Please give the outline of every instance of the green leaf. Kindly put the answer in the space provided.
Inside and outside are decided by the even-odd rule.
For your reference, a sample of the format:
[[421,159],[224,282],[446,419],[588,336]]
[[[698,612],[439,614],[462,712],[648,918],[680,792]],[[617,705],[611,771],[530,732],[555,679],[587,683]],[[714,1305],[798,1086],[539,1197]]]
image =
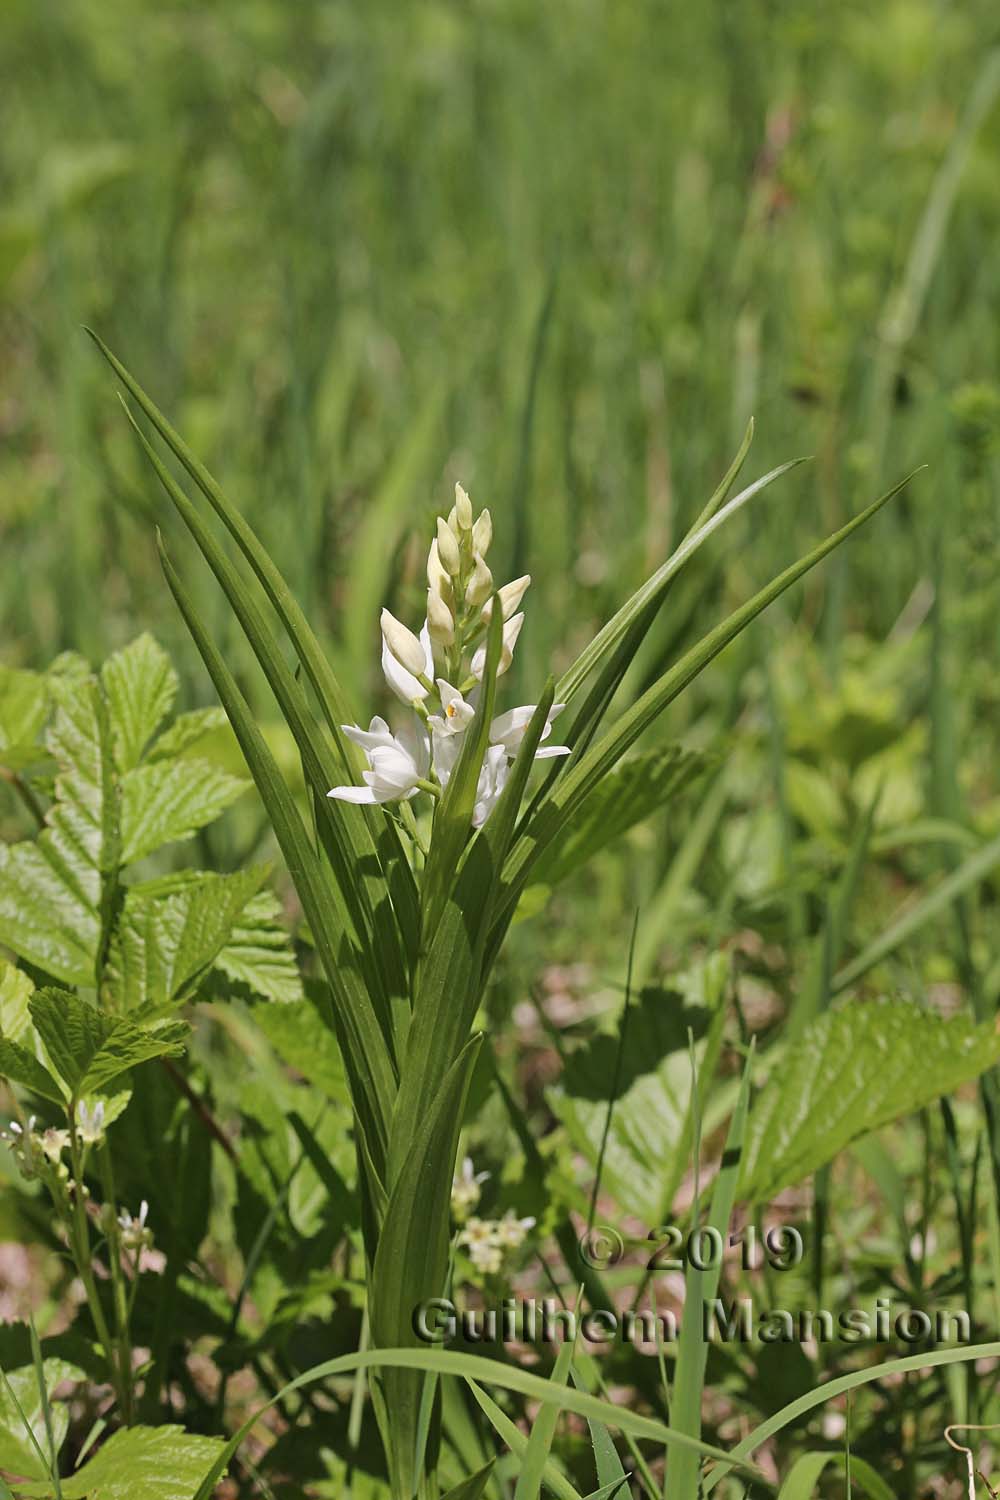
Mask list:
[[235,777],[210,762],[197,759],[159,760],[126,771],[122,781],[121,826],[122,838],[121,864],[133,864],[166,844],[186,839],[215,818],[252,784],[246,779]]
[[708,764],[706,756],[673,745],[646,752],[623,762],[602,781],[581,809],[579,814],[549,846],[533,871],[533,882],[552,887],[579,868],[602,849],[685,790]]
[[[604,1155],[602,1181],[623,1211],[654,1227],[663,1220],[687,1165],[691,1141],[692,1074],[687,1029],[694,1029],[702,1089],[715,1069],[724,1017],[723,999],[729,975],[728,958],[720,953],[671,980],[665,989],[645,989],[631,1009],[622,1052],[620,1092],[614,1106]],[[618,1036],[602,1033],[568,1058],[558,1087],[547,1090],[546,1100],[565,1127],[574,1147],[596,1165],[607,1120],[608,1080],[614,1073]]]
[[140,1027],[128,1020],[109,1017],[69,992],[48,988],[36,992],[30,1003],[31,1016],[53,1064],[74,1097],[98,1093],[131,1068],[159,1056],[180,1055],[189,1029],[184,1022],[161,1023]]
[[[215,1460],[223,1445],[219,1439],[190,1435],[177,1426],[145,1427],[138,1426],[115,1432],[100,1449],[75,1475],[62,1481],[63,1500],[158,1500],[191,1500],[207,1465]],[[23,1487],[26,1495],[49,1498],[50,1490],[36,1484]]]
[[28,1004],[35,987],[30,977],[5,960],[0,960],[0,1036],[15,1042],[20,1041],[31,1028],[31,1023]]
[[850,1142],[950,1092],[1000,1061],[1000,1035],[989,1025],[975,1025],[963,1014],[947,1019],[910,1001],[885,1001],[848,1005],[824,1014],[807,1028],[800,1042],[786,1049],[752,1110],[739,1196],[764,1202],[833,1159]]
[[147,764],[175,758],[184,754],[204,738],[224,728],[227,723],[225,711],[217,706],[187,712],[177,716],[171,725],[156,739],[144,757]]
[[64,1095],[56,1080],[45,1066],[29,1051],[21,1045],[0,1037],[0,1077],[28,1088],[40,1096],[60,1105],[65,1104]]
[[[31,1479],[44,1479],[49,1472],[39,1455],[39,1448],[45,1453],[49,1447],[41,1389],[35,1368],[30,1366],[6,1374],[6,1384],[0,1381],[0,1469]],[[48,1398],[62,1383],[83,1381],[84,1373],[76,1367],[59,1359],[45,1359],[42,1368],[45,1387]],[[64,1440],[69,1426],[69,1412],[63,1401],[50,1404],[54,1443],[57,1453]],[[30,1426],[34,1441],[26,1430],[22,1415]]]
[[448,1490],[441,1500],[479,1500],[484,1493],[493,1471],[496,1461],[492,1459],[473,1475]]
[[[213,970],[254,993],[288,1006],[303,1001],[302,981],[287,932],[281,920],[281,905],[270,891],[261,891],[249,901],[236,921],[229,938],[214,962]],[[329,1032],[324,1031],[325,1040],[336,1047]]]
[[523,835],[514,843],[504,874],[508,921],[537,859],[568,822],[575,819],[589,795],[636,740],[725,647],[743,631],[756,616],[878,512],[910,480],[910,474],[835,533],[787,569],[710,632],[652,685],[579,760],[573,759],[534,812]]
[[[544,1474],[548,1464],[561,1410],[555,1402],[541,1409],[533,1422],[527,1446],[523,1455],[515,1490],[514,1500],[540,1500]],[[567,1341],[560,1347],[552,1373],[552,1382],[565,1387],[571,1377],[574,1343]]]
[[281,1060],[335,1102],[346,1103],[348,1098],[343,1059],[334,1034],[324,1022],[315,1004],[307,999],[274,1007],[256,1007],[253,1013],[253,1021],[263,1032]]
[[59,681],[56,692],[58,707],[47,736],[47,746],[57,763],[56,800],[46,817],[47,826],[35,841],[0,847],[0,942],[46,973],[67,984],[92,985],[107,920],[109,894],[118,860],[117,794],[107,713],[95,679]]
[[[470,1040],[447,1072],[438,1090],[427,1100],[423,1118],[413,1134],[410,1149],[392,1187],[372,1269],[370,1301],[373,1342],[382,1347],[412,1346],[418,1339],[412,1325],[413,1310],[422,1300],[443,1295],[448,1261],[450,1193],[458,1138],[469,1084],[482,1037]],[[381,1379],[386,1407],[391,1414],[392,1438],[388,1459],[400,1489],[414,1488],[416,1476],[412,1473],[423,1381],[410,1373],[387,1370]]]
[[[143,1006],[161,1006],[185,999],[223,955],[267,874],[267,867],[257,866],[229,875],[200,873],[139,885],[128,890],[109,950],[105,978],[116,1010],[133,1011]],[[233,958],[234,966],[239,964],[238,952]]]
[[49,711],[50,691],[45,677],[40,674],[0,666],[0,764],[12,770],[19,770],[41,758],[42,753],[38,741]]
[[[515,1456],[522,1459],[526,1453],[529,1439],[521,1430],[477,1383],[470,1377],[467,1384],[475,1400],[499,1436]],[[549,1490],[560,1500],[581,1500],[580,1494],[550,1458],[544,1468],[544,1481]]]
[[177,692],[178,680],[169,658],[153,637],[145,633],[123,649],[110,656],[101,670],[101,681],[106,695],[114,742],[116,765],[125,773],[138,765],[145,747],[171,709]]
[[[799,1456],[779,1490],[778,1500],[812,1500],[823,1472],[832,1467],[842,1472],[846,1469],[844,1453],[838,1452],[812,1452]],[[860,1492],[871,1500],[895,1500],[894,1493],[877,1472],[865,1460],[851,1454],[851,1478]]]

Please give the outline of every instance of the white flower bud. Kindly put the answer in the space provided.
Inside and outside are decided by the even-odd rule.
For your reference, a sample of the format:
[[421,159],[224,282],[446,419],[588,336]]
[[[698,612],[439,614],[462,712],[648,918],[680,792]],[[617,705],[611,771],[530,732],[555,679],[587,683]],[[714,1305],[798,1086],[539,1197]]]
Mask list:
[[416,677],[424,674],[426,667],[425,653],[418,638],[386,609],[383,608],[380,621],[382,635],[389,650],[397,662]]
[[[524,613],[519,613],[503,626],[501,654],[496,675],[502,675],[510,668],[514,649],[524,621]],[[481,681],[485,670],[487,651],[487,645],[483,644],[475,653],[471,663],[472,674]]]
[[453,591],[450,577],[446,572],[441,563],[437,539],[431,542],[427,563],[427,579],[429,588],[435,592],[450,606],[453,602]]
[[493,532],[491,516],[488,509],[484,509],[474,524],[472,535],[474,551],[485,557],[491,543]]
[[437,542],[439,559],[446,572],[454,578],[460,573],[461,561],[459,546],[456,536],[449,524],[439,517],[437,523]]
[[493,581],[492,574],[481,555],[475,554],[475,568],[466,590],[466,603],[473,608],[483,604],[490,596],[493,590]]
[[[531,581],[530,575],[523,575],[522,577],[506,584],[498,590],[498,595],[501,605],[502,617],[505,622],[510,620],[518,608]],[[482,612],[483,619],[488,623],[492,613],[492,600],[488,600]]]
[[428,626],[432,640],[443,646],[451,646],[455,637],[454,620],[451,610],[438,592],[431,587],[427,596],[427,616]]
[[455,514],[458,528],[460,532],[467,533],[471,532],[473,525],[472,507],[469,496],[461,484],[456,483],[455,490]]

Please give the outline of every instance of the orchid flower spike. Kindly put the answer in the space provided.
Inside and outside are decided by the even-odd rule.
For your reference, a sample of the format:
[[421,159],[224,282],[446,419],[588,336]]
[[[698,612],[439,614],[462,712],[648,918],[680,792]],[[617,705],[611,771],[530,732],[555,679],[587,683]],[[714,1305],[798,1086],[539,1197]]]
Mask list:
[[395,736],[384,719],[374,717],[367,732],[354,725],[342,725],[344,734],[364,750],[370,768],[363,773],[364,786],[348,785],[334,788],[327,793],[330,798],[360,804],[382,803],[408,799],[415,795],[430,770],[430,755],[428,734],[421,724],[409,723]]

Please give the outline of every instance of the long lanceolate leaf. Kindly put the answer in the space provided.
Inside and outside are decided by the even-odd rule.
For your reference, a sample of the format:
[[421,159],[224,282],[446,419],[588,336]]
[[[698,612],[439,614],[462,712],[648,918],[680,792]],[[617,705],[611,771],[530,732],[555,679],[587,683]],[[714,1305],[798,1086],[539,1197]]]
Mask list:
[[335,805],[325,796],[342,771],[311,713],[306,697],[268,628],[264,615],[200,516],[133,421],[135,433],[163,487],[215,573],[265,673],[300,751],[305,776],[315,795],[318,819],[329,837],[323,841],[333,868],[335,904],[331,914],[339,934],[346,934],[354,958],[363,971],[374,994],[381,995],[384,1024],[393,999],[407,994],[406,967],[394,914],[390,906],[366,823],[351,810]]
[[[339,761],[349,780],[354,778],[358,765],[356,751],[343,735],[341,725],[353,719],[349,704],[315,635],[291,590],[248,523],[225,495],[218,484],[134,378],[93,330],[87,330],[100,352],[225,525],[249,563],[279,617],[319,703],[335,742]],[[415,889],[405,865],[395,830],[377,808],[365,808],[363,814],[378,849],[387,851],[392,871],[387,869],[402,928],[415,947],[417,932],[417,906]]]
[[328,917],[336,898],[331,876],[312,846],[293,798],[248,706],[161,545],[160,554],[165,577],[224,706],[263,801],[305,911],[334,999],[333,1018],[352,1079],[352,1094],[375,1171],[384,1170],[396,1078],[389,1049],[374,1006],[359,973],[332,941]]
[[556,836],[567,819],[571,819],[592,790],[632,744],[724,648],[744,630],[758,614],[877,513],[912,477],[912,473],[891,488],[852,520],[787,569],[708,634],[638,699],[586,754],[568,768],[533,815],[529,825],[513,847],[504,874],[507,921],[539,855]]

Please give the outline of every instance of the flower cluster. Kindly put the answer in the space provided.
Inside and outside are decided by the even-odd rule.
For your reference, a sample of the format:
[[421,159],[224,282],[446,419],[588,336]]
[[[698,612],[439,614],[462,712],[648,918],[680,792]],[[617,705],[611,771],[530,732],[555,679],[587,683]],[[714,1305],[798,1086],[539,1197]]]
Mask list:
[[15,1121],[11,1121],[7,1129],[0,1132],[0,1139],[11,1151],[19,1171],[26,1180],[56,1175],[62,1182],[68,1178],[68,1170],[62,1159],[63,1152],[71,1145],[69,1131],[53,1128],[37,1130],[37,1118],[31,1115],[25,1128]]
[[481,1184],[491,1176],[487,1171],[475,1172],[471,1157],[465,1157],[459,1174],[454,1177],[451,1195],[451,1212],[457,1223],[463,1223],[478,1205],[481,1195]]
[[[395,734],[383,718],[373,718],[367,732],[355,725],[343,725],[344,733],[364,751],[368,764],[361,786],[340,786],[329,791],[329,797],[356,803],[385,803],[412,799],[420,790],[437,797],[447,784],[475,715],[486,659],[485,637],[496,596],[503,618],[502,645],[498,676],[508,671],[525,615],[518,609],[531,580],[528,574],[496,590],[486,557],[493,535],[489,510],[474,519],[468,494],[456,484],[455,504],[447,520],[439,517],[427,561],[427,614],[418,636],[383,608],[381,619],[383,673],[393,694],[414,714]],[[489,744],[479,775],[473,825],[480,828],[496,804],[535,708],[522,705],[492,719]],[[568,746],[545,746],[535,753],[538,759],[570,754]],[[541,737],[546,740],[562,704],[553,706]]]
[[140,1251],[153,1247],[153,1233],[147,1226],[148,1202],[143,1199],[138,1216],[134,1218],[127,1210],[122,1212],[117,1220],[123,1248],[137,1255]]
[[500,1220],[486,1220],[474,1216],[469,1218],[458,1238],[458,1243],[465,1247],[475,1269],[485,1275],[497,1275],[502,1269],[505,1255],[520,1248],[530,1230],[536,1222],[533,1216],[519,1219],[509,1209]]

